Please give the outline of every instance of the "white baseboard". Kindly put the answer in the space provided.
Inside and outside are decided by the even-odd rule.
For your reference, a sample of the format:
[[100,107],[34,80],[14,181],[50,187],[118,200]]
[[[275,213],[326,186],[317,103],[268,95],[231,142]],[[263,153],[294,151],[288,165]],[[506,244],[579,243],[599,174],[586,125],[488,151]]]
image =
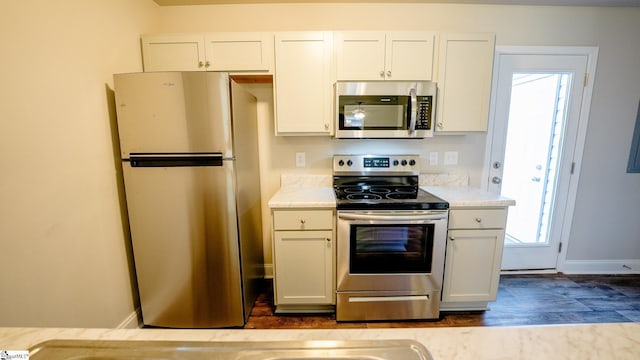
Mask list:
[[566,260],[559,271],[566,274],[640,274],[640,260]]
[[136,329],[141,328],[141,323],[140,325],[139,319],[141,319],[140,313],[140,309],[138,308],[132,313],[123,321],[117,326],[117,329]]

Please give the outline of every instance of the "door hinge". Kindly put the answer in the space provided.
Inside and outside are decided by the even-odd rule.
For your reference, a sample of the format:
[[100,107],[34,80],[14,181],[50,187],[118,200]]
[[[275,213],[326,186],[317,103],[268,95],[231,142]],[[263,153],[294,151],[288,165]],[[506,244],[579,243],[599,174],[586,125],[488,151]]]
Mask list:
[[572,162],[570,172],[570,174],[574,174],[575,168],[575,162]]
[[562,242],[559,243],[558,253],[561,253],[562,247]]
[[584,77],[584,87],[587,87],[589,79],[589,73],[587,72],[585,72]]

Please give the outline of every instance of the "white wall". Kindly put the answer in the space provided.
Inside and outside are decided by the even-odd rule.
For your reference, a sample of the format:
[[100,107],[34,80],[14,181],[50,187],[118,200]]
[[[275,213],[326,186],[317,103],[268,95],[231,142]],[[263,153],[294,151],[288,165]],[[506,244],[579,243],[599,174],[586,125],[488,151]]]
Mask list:
[[[590,119],[574,218],[567,256],[568,261],[609,261],[615,263],[627,259],[640,268],[640,224],[637,220],[640,208],[640,175],[625,173],[634,120],[640,94],[640,42],[636,39],[640,31],[640,8],[607,8],[482,5],[409,4],[260,4],[254,5],[222,5],[191,7],[161,7],[157,32],[348,30],[427,30],[461,32],[495,32],[497,45],[557,45],[596,46],[600,48]],[[422,155],[437,150],[442,158],[443,151],[459,151],[460,164],[456,167],[426,167],[427,171],[463,172],[471,175],[471,184],[478,187],[483,166],[484,134],[436,138],[415,142],[390,143],[378,141],[358,142],[320,138],[290,138],[274,137],[272,125],[262,136],[268,144],[264,164],[266,199],[277,190],[280,173],[306,171],[316,173],[330,173],[330,157],[333,153],[380,151],[380,145],[393,145],[391,152],[417,152]],[[301,151],[307,153],[307,169],[295,169],[294,154]],[[265,244],[266,262],[270,261],[269,244]],[[273,119],[262,119],[271,125]],[[602,210],[604,205],[613,210]]]
[[116,162],[114,156],[112,128],[113,116],[109,90],[114,72],[141,71],[139,35],[149,24],[157,7],[152,1],[110,0],[2,0],[0,11],[0,145],[0,326],[115,327],[133,313],[136,300],[131,286],[127,239],[123,224]]

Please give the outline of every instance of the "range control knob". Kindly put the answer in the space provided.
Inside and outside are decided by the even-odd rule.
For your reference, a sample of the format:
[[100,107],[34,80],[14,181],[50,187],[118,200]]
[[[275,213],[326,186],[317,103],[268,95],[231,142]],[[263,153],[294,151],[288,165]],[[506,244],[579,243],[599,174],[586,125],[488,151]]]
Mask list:
[[409,165],[411,166],[415,166],[416,162],[416,161],[412,159],[412,160],[409,161]]
[[344,161],[343,160],[339,160],[338,163],[339,166],[344,166]]
[[402,166],[406,166],[407,164],[407,160],[402,160],[401,163]]
[[350,159],[349,161],[348,159],[347,164],[349,167],[352,166],[353,163]]
[[399,165],[399,161],[398,160],[394,160],[393,163],[394,166],[398,166]]

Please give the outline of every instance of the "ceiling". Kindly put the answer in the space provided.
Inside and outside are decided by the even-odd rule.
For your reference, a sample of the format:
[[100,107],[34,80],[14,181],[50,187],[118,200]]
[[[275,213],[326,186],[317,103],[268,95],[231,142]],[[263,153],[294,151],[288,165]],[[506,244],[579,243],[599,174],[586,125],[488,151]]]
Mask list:
[[565,6],[625,6],[640,7],[640,0],[403,0],[399,1],[389,0],[153,0],[160,6],[204,5],[217,4],[240,4],[263,3],[390,3],[394,2],[409,3],[447,3],[470,4],[497,4],[520,5],[542,5]]

